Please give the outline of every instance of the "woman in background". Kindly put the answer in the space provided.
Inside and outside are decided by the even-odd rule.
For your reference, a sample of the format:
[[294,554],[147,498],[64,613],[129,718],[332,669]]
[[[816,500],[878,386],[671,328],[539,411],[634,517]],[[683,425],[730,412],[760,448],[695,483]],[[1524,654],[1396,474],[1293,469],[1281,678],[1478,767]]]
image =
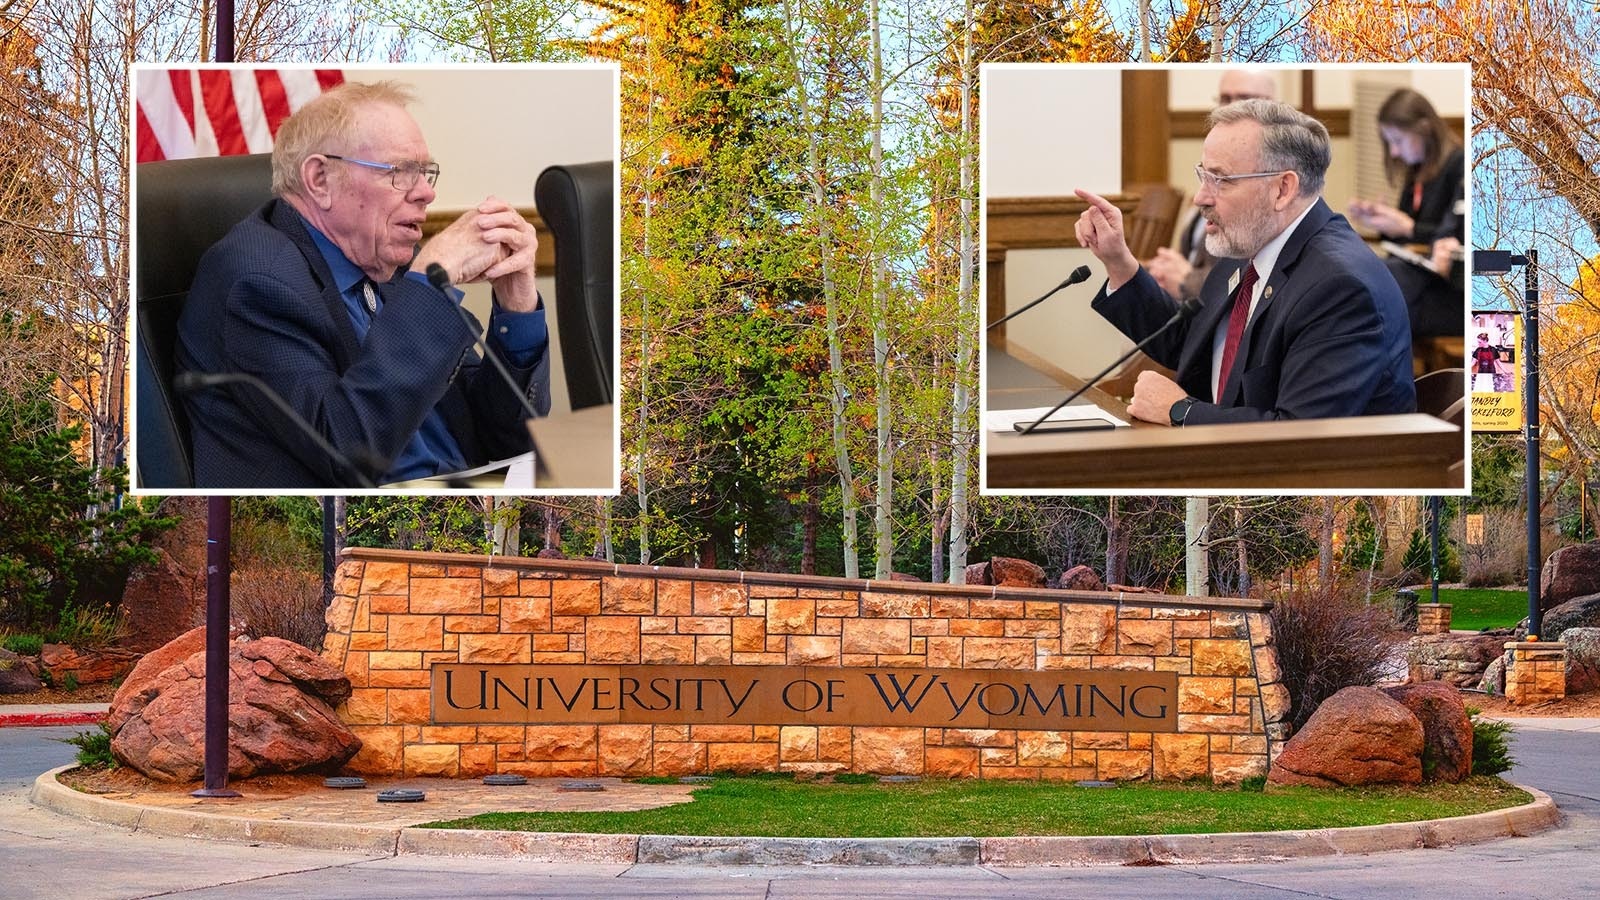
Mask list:
[[1348,213],[1354,222],[1399,243],[1428,244],[1432,267],[1423,267],[1392,256],[1387,263],[1407,301],[1413,339],[1461,335],[1465,303],[1465,288],[1460,263],[1453,261],[1464,237],[1464,150],[1424,95],[1409,89],[1400,89],[1391,94],[1378,111],[1378,124],[1390,182],[1402,183],[1396,206],[1373,201],[1353,200]]

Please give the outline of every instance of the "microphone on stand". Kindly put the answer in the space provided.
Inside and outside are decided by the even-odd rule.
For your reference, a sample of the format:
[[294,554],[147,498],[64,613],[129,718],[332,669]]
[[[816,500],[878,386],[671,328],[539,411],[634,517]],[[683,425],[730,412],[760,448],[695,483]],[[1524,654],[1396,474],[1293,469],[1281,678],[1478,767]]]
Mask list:
[[1000,318],[987,326],[985,330],[991,330],[998,326],[1038,305],[1059,291],[1087,280],[1091,274],[1090,268],[1086,264],[1075,269],[1066,279],[1042,296],[1019,309]]
[[[260,393],[304,435],[312,441],[335,465],[353,475],[359,487],[373,489],[377,486],[348,456],[335,447],[294,409],[272,388],[256,376],[242,373],[204,373],[185,371],[174,375],[173,388],[181,394],[232,384],[248,385]],[[364,452],[359,454],[372,470],[377,471],[383,463]]]
[[1016,423],[1013,428],[1022,434],[1031,434],[1052,415],[1079,397],[1097,382],[1117,367],[1125,363],[1152,341],[1180,322],[1193,317],[1199,312],[1201,305],[1197,299],[1191,298],[1181,302],[1172,317],[1144,339],[1074,391],[1069,396],[1032,423]]
[[[539,418],[539,415],[527,398],[525,390],[519,386],[503,362],[491,351],[484,337],[473,324],[469,315],[459,303],[454,303],[455,308],[483,357],[489,362],[509,387],[530,419]],[[425,274],[429,282],[449,299],[452,285],[447,271],[438,263],[429,263]]]

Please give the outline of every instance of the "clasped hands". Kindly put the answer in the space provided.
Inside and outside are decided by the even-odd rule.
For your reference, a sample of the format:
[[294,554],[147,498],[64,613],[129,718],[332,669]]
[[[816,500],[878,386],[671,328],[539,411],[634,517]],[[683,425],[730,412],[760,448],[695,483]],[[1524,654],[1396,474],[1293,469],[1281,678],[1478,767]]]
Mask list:
[[535,277],[535,260],[538,244],[536,230],[507,202],[491,196],[455,220],[423,245],[412,264],[412,269],[425,272],[431,263],[441,264],[455,284],[489,282],[501,308],[509,312],[531,312],[539,306]]

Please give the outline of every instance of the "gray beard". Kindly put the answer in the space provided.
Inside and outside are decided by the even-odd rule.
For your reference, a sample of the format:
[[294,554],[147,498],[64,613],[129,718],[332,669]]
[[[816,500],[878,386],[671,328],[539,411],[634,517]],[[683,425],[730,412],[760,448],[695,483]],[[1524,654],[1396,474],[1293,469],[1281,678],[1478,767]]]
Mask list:
[[1206,233],[1204,242],[1207,253],[1216,258],[1247,259],[1256,255],[1276,234],[1275,224],[1269,216],[1259,216],[1253,219],[1240,222],[1228,233],[1220,231],[1216,233]]

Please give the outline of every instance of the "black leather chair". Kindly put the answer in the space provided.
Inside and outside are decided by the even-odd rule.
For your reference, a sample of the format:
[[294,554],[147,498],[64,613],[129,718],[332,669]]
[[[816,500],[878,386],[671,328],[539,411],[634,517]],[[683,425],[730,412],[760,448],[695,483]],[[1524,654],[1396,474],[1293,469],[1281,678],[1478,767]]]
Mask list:
[[553,234],[556,263],[556,313],[559,343],[571,406],[575,409],[615,402],[613,387],[613,327],[616,303],[613,269],[615,243],[613,165],[612,161],[548,167],[536,178],[535,197],[538,212]]
[[134,461],[135,484],[141,489],[186,488],[193,486],[191,449],[186,414],[172,389],[177,324],[201,255],[230,229],[271,197],[270,154],[142,163],[137,168],[136,208],[137,232],[135,303],[137,338],[135,373],[137,396],[137,430]]

